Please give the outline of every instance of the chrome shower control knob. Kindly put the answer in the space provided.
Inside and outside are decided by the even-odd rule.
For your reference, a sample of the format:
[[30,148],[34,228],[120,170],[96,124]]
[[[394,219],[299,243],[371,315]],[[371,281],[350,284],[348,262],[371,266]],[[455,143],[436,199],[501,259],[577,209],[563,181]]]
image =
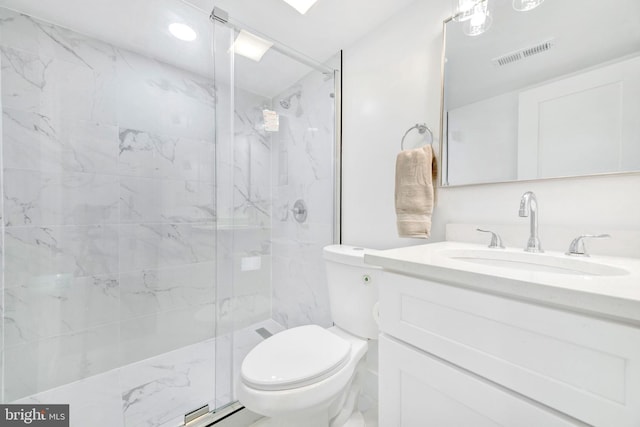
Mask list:
[[306,221],[308,213],[307,207],[304,201],[300,199],[294,203],[294,207],[290,210],[293,212],[294,218],[298,223],[303,223]]

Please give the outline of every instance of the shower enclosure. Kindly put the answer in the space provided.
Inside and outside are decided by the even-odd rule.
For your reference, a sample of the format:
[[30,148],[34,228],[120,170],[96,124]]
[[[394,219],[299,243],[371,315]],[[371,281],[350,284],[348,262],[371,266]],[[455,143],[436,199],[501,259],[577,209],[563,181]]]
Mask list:
[[[207,404],[212,411],[234,402],[234,385],[243,355],[268,335],[299,324],[331,324],[320,248],[339,239],[338,125],[340,92],[338,73],[275,42],[259,63],[237,55],[234,43],[241,30],[252,32],[227,16],[222,22],[209,19],[209,14],[179,0],[157,0],[141,3],[196,27],[201,50],[171,39],[164,28],[148,26],[150,44],[128,42],[114,30],[80,25],[38,1],[1,0],[0,5],[0,51],[1,109],[2,254],[1,403],[41,404],[70,404],[72,427],[176,427],[184,422],[184,414]],[[161,52],[176,47],[171,57]],[[110,3],[95,1],[95,8]]]
[[230,358],[233,369],[228,382],[220,379],[216,382],[217,394],[222,403],[233,400],[233,381],[237,379],[239,366],[245,354],[264,337],[289,327],[313,323],[328,327],[331,323],[321,250],[323,246],[339,240],[339,218],[336,212],[337,151],[336,146],[336,107],[339,96],[336,71],[277,44],[268,49],[259,62],[242,56],[239,34],[248,32],[254,36],[265,37],[235,21],[217,8],[212,15],[214,19],[216,107],[218,247],[218,335],[233,331],[231,340],[218,340],[216,372],[227,372]]

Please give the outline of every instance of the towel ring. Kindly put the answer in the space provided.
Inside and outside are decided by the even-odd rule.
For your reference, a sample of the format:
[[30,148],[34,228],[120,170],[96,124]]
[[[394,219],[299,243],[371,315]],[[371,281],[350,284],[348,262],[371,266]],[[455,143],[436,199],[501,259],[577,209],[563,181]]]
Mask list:
[[401,150],[404,150],[404,142],[406,137],[413,129],[417,129],[419,133],[420,134],[424,134],[428,132],[428,144],[432,146],[433,140],[433,134],[429,127],[425,124],[423,123],[421,124],[417,124],[407,130],[404,135],[401,142]]

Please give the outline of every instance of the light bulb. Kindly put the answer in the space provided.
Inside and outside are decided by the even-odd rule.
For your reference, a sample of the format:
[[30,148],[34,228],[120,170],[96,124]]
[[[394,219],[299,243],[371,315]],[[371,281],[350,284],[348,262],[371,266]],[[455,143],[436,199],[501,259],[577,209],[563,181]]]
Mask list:
[[454,0],[454,8],[453,19],[458,22],[463,22],[468,20],[472,18],[474,7],[478,2],[479,0]]
[[491,25],[492,21],[491,13],[488,7],[488,0],[482,0],[474,5],[473,12],[469,19],[464,22],[463,30],[466,35],[473,36],[477,36],[487,31]]
[[487,19],[487,15],[483,13],[479,13],[472,15],[470,21],[470,25],[473,27],[479,27],[484,25]]

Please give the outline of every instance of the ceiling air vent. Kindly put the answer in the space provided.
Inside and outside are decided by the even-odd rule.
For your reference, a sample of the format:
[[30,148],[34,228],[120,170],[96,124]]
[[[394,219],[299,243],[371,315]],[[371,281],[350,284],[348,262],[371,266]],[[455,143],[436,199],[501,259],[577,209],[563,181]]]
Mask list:
[[549,40],[539,44],[500,56],[492,59],[492,62],[497,66],[504,66],[527,58],[547,51],[554,46],[553,40]]

